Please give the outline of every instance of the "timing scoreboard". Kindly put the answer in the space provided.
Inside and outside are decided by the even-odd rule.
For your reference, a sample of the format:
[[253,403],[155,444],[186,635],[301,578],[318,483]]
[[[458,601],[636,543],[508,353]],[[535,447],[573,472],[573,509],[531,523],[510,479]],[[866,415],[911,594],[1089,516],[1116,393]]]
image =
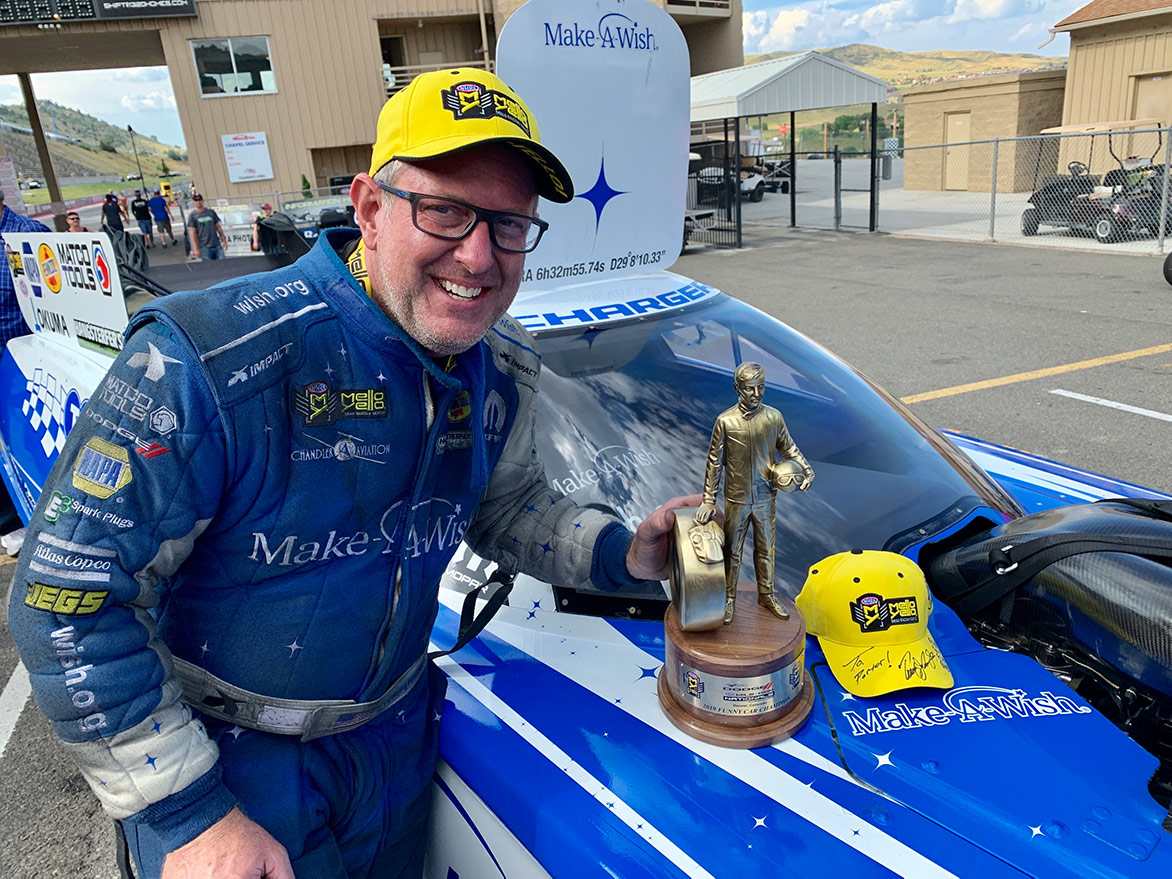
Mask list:
[[59,23],[186,16],[197,16],[195,0],[0,0],[0,25],[41,25]]

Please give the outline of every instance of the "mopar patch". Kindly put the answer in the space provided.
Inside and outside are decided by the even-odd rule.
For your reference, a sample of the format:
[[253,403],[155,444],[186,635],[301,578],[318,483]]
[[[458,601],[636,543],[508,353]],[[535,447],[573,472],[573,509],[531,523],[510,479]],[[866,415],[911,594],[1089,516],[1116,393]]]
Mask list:
[[76,459],[72,479],[73,486],[86,493],[102,499],[107,499],[131,482],[133,477],[128,453],[125,449],[99,438],[95,437],[88,440]]
[[456,120],[501,118],[515,125],[523,131],[527,137],[531,136],[528,115],[518,101],[505,94],[485,88],[482,84],[475,82],[462,82],[442,92],[443,109],[450,110]]
[[916,598],[911,596],[888,599],[874,593],[868,593],[860,596],[850,604],[851,619],[859,624],[861,632],[870,633],[885,631],[894,625],[919,623],[918,607]]
[[302,418],[303,427],[327,426],[345,418],[382,418],[388,415],[386,392],[383,388],[334,389],[324,382],[312,382],[302,388],[293,390],[293,408]]

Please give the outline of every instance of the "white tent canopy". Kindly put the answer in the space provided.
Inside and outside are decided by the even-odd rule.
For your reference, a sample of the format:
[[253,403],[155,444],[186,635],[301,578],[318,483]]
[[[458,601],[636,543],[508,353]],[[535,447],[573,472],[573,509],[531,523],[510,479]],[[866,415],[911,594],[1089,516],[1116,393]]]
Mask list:
[[794,56],[691,77],[691,121],[696,122],[755,116],[832,107],[886,102],[889,88],[885,82],[824,55],[812,51]]

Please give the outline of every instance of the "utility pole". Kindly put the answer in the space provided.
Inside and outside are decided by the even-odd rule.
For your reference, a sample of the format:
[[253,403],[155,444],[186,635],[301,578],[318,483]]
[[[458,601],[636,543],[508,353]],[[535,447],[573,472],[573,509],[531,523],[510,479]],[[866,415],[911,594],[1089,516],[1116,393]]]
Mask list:
[[29,73],[17,73],[22,92],[41,167],[50,196],[56,230],[61,232],[66,231],[65,206],[54,168],[41,122]]
[[143,176],[135,139],[135,133],[130,125],[128,125],[127,129],[130,135],[132,143],[132,147],[135,155],[140,182],[144,180]]

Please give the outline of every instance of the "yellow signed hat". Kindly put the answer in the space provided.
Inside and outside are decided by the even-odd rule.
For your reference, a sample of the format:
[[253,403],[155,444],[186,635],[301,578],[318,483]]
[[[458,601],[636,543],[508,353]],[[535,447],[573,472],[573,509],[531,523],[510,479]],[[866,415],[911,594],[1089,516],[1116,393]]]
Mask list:
[[541,143],[537,124],[523,100],[499,78],[483,69],[459,68],[419,74],[411,83],[388,100],[380,113],[370,171],[372,175],[393,159],[429,159],[480,144],[501,143],[517,149],[532,166],[539,194],[553,202],[566,203],[573,198],[573,184],[570,175],[557,157]]
[[914,687],[952,688],[953,677],[927,627],[933,600],[921,569],[908,558],[891,552],[853,550],[833,555],[813,565],[795,603],[803,613],[808,631],[817,636],[834,676],[847,691],[858,696],[871,697]]

